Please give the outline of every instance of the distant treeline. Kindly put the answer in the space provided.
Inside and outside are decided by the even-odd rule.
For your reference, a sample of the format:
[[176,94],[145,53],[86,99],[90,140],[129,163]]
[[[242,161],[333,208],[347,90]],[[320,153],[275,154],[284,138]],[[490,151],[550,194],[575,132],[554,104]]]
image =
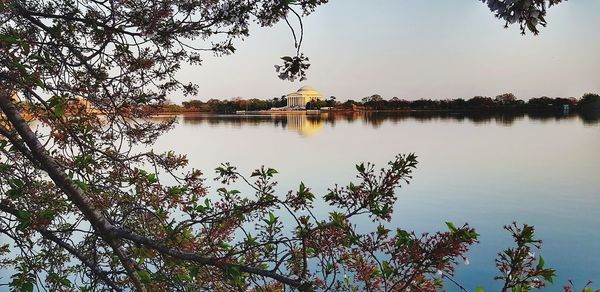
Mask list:
[[[587,93],[578,99],[573,97],[567,98],[558,97],[552,98],[544,96],[530,99],[526,101],[519,99],[511,92],[494,97],[476,96],[469,99],[443,99],[439,100],[429,99],[407,100],[394,97],[388,100],[377,94],[366,97],[359,101],[350,100],[343,102],[339,102],[336,97],[332,96],[322,101],[308,102],[306,109],[318,109],[329,106],[332,110],[359,111],[397,111],[414,110],[457,111],[534,111],[563,110],[567,108],[572,111],[600,111],[600,95],[593,93]],[[180,105],[172,104],[166,104],[162,110],[166,112],[197,112],[220,113],[234,113],[238,111],[258,111],[284,107],[287,103],[285,96],[265,100],[257,99],[246,99],[236,98],[229,100],[210,99],[206,102],[198,100],[192,100],[184,102]]]
[[195,112],[218,113],[234,113],[237,111],[259,111],[268,110],[272,108],[283,107],[287,105],[287,101],[283,95],[281,98],[275,98],[264,100],[254,98],[250,99],[235,98],[228,100],[211,99],[206,102],[199,100],[195,100],[185,101],[180,105],[168,103],[164,105],[163,110],[167,112]]

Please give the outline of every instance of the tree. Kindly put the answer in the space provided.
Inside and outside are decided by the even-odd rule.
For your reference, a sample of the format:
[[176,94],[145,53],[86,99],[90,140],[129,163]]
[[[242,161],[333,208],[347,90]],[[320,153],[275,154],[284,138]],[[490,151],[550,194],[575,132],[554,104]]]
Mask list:
[[365,104],[371,102],[375,102],[382,101],[383,99],[380,94],[376,94],[369,96],[365,97],[362,99],[362,103]]
[[529,99],[527,103],[530,107],[540,109],[546,108],[550,108],[554,107],[554,101],[552,98],[545,96],[541,96],[543,97]]
[[579,102],[580,107],[585,110],[590,111],[600,111],[600,96],[599,94],[591,93],[588,93],[584,94]]
[[327,107],[334,107],[338,104],[337,99],[335,96],[330,96],[330,98],[326,100],[325,101]]
[[539,33],[538,25],[545,26],[547,23],[545,18],[547,10],[547,8],[563,2],[563,0],[527,0],[513,1],[491,0],[479,0],[487,4],[496,17],[505,21],[505,28],[512,24],[518,23],[522,34],[525,34],[527,30],[536,35]]
[[466,101],[467,106],[471,107],[472,108],[490,108],[494,106],[494,102],[493,98],[480,96],[476,96]]
[[506,93],[496,96],[495,100],[494,100],[497,104],[502,105],[513,105],[517,100],[516,96],[514,94],[510,93]]
[[[459,227],[449,224],[449,231],[419,236],[401,229],[387,230],[382,224],[391,217],[396,187],[408,179],[417,162],[414,154],[399,156],[378,174],[370,164],[357,164],[358,181],[345,187],[333,187],[324,199],[334,210],[327,219],[298,213],[311,210],[315,195],[303,184],[286,196],[277,196],[273,191],[275,170],[262,167],[246,177],[227,163],[215,169],[223,186],[217,190],[218,199],[207,200],[202,171],[187,168],[185,155],[135,151],[151,144],[172,125],[172,121],[159,123],[146,120],[163,104],[167,95],[178,90],[194,95],[197,85],[181,83],[175,76],[182,63],[201,64],[201,51],[223,56],[235,52],[234,39],[248,36],[252,20],[264,26],[308,14],[328,0],[266,1],[253,0],[193,1],[86,0],[70,1],[36,1],[12,0],[0,2],[0,211],[0,233],[12,244],[2,247],[3,264],[16,270],[9,285],[16,290],[50,289],[113,290],[246,290],[250,288],[272,290],[287,287],[300,289],[369,287],[388,290],[432,290],[440,284],[434,274],[439,270],[450,276],[456,262],[476,240],[476,232],[467,225]],[[295,57],[283,57],[283,65],[276,68],[282,79],[304,78],[308,59],[301,54],[302,27],[299,34],[291,27],[297,50]],[[362,215],[381,224],[374,233],[358,234],[351,220]],[[240,180],[254,188],[255,195],[240,194],[232,184]],[[294,229],[284,231],[279,213],[284,211],[293,218]],[[518,8],[502,3],[498,11],[487,1],[499,18]],[[536,27],[530,9],[515,21]],[[92,109],[81,107],[65,111],[72,100],[84,99]],[[211,46],[197,49],[190,42],[195,39],[211,40]],[[354,276],[353,282],[341,280],[337,276],[346,271]],[[27,121],[34,118],[42,127],[35,131]],[[529,1],[537,7],[546,1]],[[255,224],[255,229],[247,230],[247,224]]]
[[284,95],[283,97],[279,98],[280,97],[275,97],[272,99],[272,103],[273,107],[285,107],[287,104],[287,100]]
[[197,109],[201,108],[204,103],[202,101],[198,100],[192,100],[188,101],[182,102],[182,106],[187,109]]

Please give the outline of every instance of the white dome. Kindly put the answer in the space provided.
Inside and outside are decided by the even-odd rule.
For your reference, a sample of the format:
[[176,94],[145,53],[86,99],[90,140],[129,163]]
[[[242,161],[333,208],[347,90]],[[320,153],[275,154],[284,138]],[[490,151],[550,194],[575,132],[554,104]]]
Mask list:
[[301,91],[316,91],[315,89],[309,86],[305,86],[301,87],[298,91],[300,92]]

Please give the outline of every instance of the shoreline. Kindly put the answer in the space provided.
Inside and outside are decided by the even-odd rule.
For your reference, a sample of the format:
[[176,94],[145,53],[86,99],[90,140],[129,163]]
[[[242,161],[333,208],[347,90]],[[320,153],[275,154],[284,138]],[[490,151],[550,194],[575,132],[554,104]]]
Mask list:
[[512,113],[538,113],[542,112],[547,113],[557,113],[572,114],[580,112],[576,109],[565,111],[558,109],[496,109],[490,108],[492,109],[390,109],[382,110],[362,109],[358,110],[352,109],[309,110],[271,110],[249,111],[227,112],[184,111],[165,111],[154,114],[155,116],[174,115],[196,114],[217,115],[245,115],[268,114],[290,114],[307,115],[330,114],[365,113],[456,113],[479,114]]

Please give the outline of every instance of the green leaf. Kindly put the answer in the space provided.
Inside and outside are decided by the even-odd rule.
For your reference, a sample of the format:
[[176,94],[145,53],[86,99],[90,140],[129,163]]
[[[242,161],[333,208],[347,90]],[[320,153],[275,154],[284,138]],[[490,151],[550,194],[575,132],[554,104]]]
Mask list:
[[29,74],[27,72],[27,66],[20,63],[16,63],[14,64],[17,68],[17,69],[25,75]]
[[364,163],[360,163],[362,164],[357,164],[356,167],[357,171],[359,171],[361,173],[365,172],[365,168]]
[[10,184],[18,188],[22,188],[24,186],[24,182],[20,179],[14,179],[9,182],[9,184]]
[[458,230],[455,225],[451,222],[445,222],[450,231],[453,232],[453,233],[458,231]]
[[31,222],[31,215],[28,211],[22,210],[18,212],[17,217],[19,223],[16,227],[17,232],[18,231],[21,231],[30,226]]
[[255,239],[252,235],[248,235],[246,240],[246,244],[250,246],[253,246],[257,244],[256,237]]
[[[7,164],[3,163],[0,163],[0,172],[4,172],[9,170],[11,166]],[[2,148],[1,146],[0,148]]]
[[11,35],[0,34],[0,41],[6,42],[9,43],[15,43],[19,40],[17,38]]
[[477,287],[476,290],[476,292],[484,292],[484,288],[482,287]]
[[69,279],[65,278],[61,278],[60,281],[60,283],[64,286],[69,286],[69,288],[72,284],[72,283]]
[[543,278],[550,283],[554,283],[553,282],[555,275],[555,270],[551,269],[547,269],[547,274],[545,274],[544,273]]
[[378,235],[383,236],[387,234],[390,230],[385,228],[384,226],[380,225],[377,227],[377,231]]
[[34,286],[32,282],[26,282],[28,283],[23,283],[20,288],[21,288],[21,291],[32,292],[34,291]]
[[396,246],[399,247],[406,244],[410,243],[413,240],[410,238],[410,234],[407,231],[400,229],[397,230],[396,239]]
[[89,188],[89,187],[85,182],[78,180],[73,180],[73,181],[82,191],[87,192],[88,192]]
[[65,109],[65,105],[62,103],[58,104],[53,108],[54,115],[59,118],[63,116]]
[[192,278],[195,278],[199,272],[200,270],[201,269],[197,266],[194,266],[190,268],[189,273]]
[[390,277],[394,272],[394,270],[390,267],[389,262],[384,260],[382,263],[382,271],[385,277]]
[[267,171],[267,175],[270,177],[274,176],[273,175],[278,173],[278,171],[274,169],[270,168]]
[[330,216],[333,224],[338,227],[341,227],[343,224],[344,217],[341,213],[333,211],[329,213]]
[[155,173],[151,173],[146,176],[149,182],[149,183],[153,184],[158,182],[158,180]]
[[[299,198],[306,199],[310,201],[313,201],[315,196],[307,189],[303,182],[300,183],[299,189],[297,194]],[[325,199],[327,200],[327,195]]]
[[147,271],[139,271],[138,274],[143,283],[148,283],[152,281],[152,275]]
[[49,220],[51,220],[55,217],[56,213],[55,214],[54,210],[46,209],[47,210],[43,210],[40,214],[41,218]]
[[232,266],[234,267],[229,267],[225,269],[225,275],[231,278],[234,282],[235,283],[241,285],[244,281],[242,274],[239,267],[238,267]]
[[269,212],[269,219],[267,220],[262,220],[265,222],[269,225],[271,225],[275,224],[278,218],[279,217],[277,217],[271,212]]
[[526,24],[530,31],[534,33],[535,34],[539,33],[538,32],[537,28],[536,27],[533,23],[528,21],[527,23],[526,21]]
[[23,194],[23,192],[22,188],[15,188],[11,189],[8,189],[6,193],[9,198],[14,199],[18,198],[19,197]]
[[539,259],[539,261],[536,268],[538,270],[542,270],[544,266],[544,260],[542,256],[540,256]]
[[184,187],[172,186],[173,187],[169,187],[168,190],[169,195],[175,196],[183,194],[186,190]]
[[65,96],[54,95],[46,102],[48,102],[48,106],[53,112],[55,116],[60,117],[63,115],[66,107],[67,101]]

